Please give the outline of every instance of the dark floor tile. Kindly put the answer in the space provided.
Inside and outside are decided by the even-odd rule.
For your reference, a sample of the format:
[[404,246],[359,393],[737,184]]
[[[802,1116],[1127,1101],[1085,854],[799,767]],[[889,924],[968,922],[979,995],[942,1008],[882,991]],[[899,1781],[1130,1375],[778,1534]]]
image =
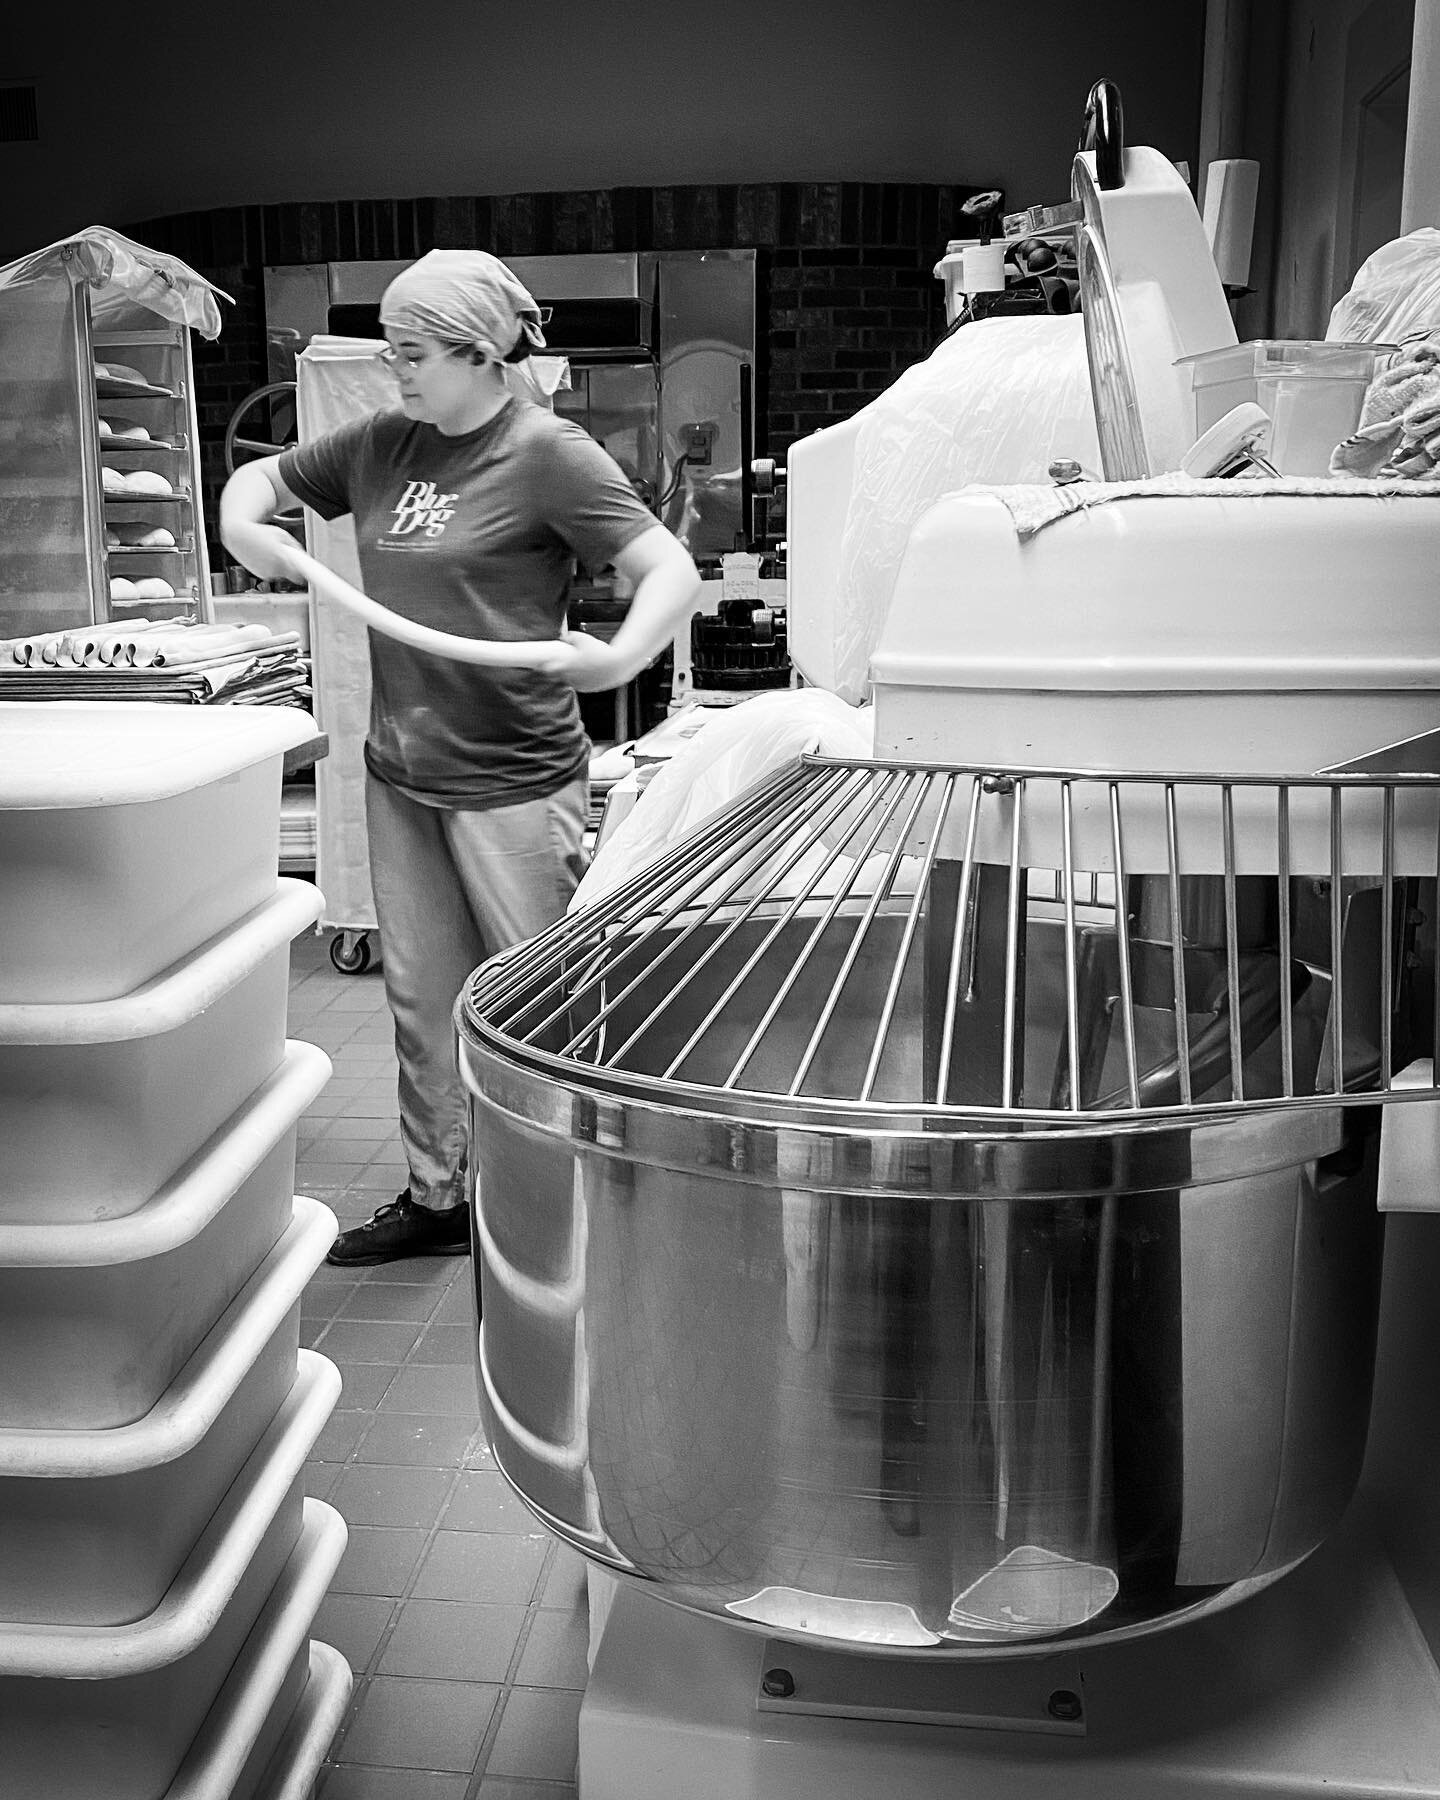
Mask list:
[[581,1693],[518,1689],[509,1692],[498,1733],[486,1764],[487,1772],[563,1782],[574,1778],[578,1755],[578,1718],[582,1697]]
[[486,1774],[477,1791],[477,1800],[577,1800],[578,1790],[574,1783],[539,1782],[516,1777]]
[[544,1529],[499,1472],[465,1470],[461,1473],[442,1520],[444,1527],[450,1530],[545,1536]]
[[336,1361],[342,1377],[342,1404],[372,1412],[379,1405],[396,1374],[395,1366],[370,1363],[355,1363]]
[[497,1686],[378,1676],[371,1680],[355,1716],[336,1753],[339,1760],[396,1768],[469,1773],[473,1768],[500,1693]]
[[586,1572],[587,1566],[585,1559],[577,1552],[562,1544],[557,1544],[554,1562],[548,1573],[540,1603],[543,1608],[571,1610],[588,1608]]
[[312,1461],[306,1464],[303,1471],[304,1492],[307,1497],[327,1502],[341,1474],[342,1464]]
[[427,1287],[432,1290],[437,1301],[455,1277],[454,1260],[447,1258],[404,1258],[403,1259],[390,1263],[376,1265],[364,1271],[364,1281],[377,1284],[400,1283]]
[[378,1320],[346,1317],[332,1321],[321,1347],[326,1355],[339,1362],[363,1362],[399,1365],[415,1345],[422,1333],[422,1327],[414,1320]]
[[368,1463],[385,1463],[453,1469],[461,1463],[474,1432],[474,1422],[461,1416],[435,1416],[398,1413],[376,1413],[365,1417],[371,1422],[359,1445],[357,1461]]
[[311,1451],[311,1461],[342,1463],[348,1459],[367,1430],[372,1426],[375,1415],[369,1411],[340,1408],[331,1414]]
[[436,1307],[439,1296],[434,1288],[410,1282],[404,1284],[397,1282],[380,1283],[367,1281],[358,1285],[338,1311],[340,1319],[422,1323],[429,1320]]
[[475,1320],[474,1299],[470,1275],[467,1269],[464,1280],[457,1279],[433,1317],[436,1323],[458,1323],[473,1327]]
[[404,1602],[380,1664],[381,1673],[455,1680],[505,1682],[527,1613],[523,1604],[501,1605],[415,1598]]
[[[469,1783],[469,1775],[439,1773],[409,1769],[335,1767],[330,1770],[320,1787],[317,1800],[463,1800]],[[546,1800],[546,1796],[536,1793],[532,1800]]]
[[455,1478],[449,1469],[353,1463],[345,1469],[333,1493],[332,1503],[352,1526],[421,1527],[427,1530],[435,1523]]
[[388,1390],[381,1410],[386,1413],[397,1412],[456,1415],[469,1418],[473,1424],[478,1424],[479,1414],[476,1371],[473,1365],[411,1365],[401,1369]]
[[350,1529],[349,1541],[331,1585],[332,1592],[397,1597],[404,1593],[424,1549],[427,1533],[425,1529],[357,1526]]
[[535,1614],[516,1677],[516,1684],[526,1687],[583,1690],[588,1682],[588,1620],[585,1613],[541,1610]]
[[473,1324],[468,1321],[464,1323],[433,1323],[425,1327],[411,1357],[412,1364],[450,1364],[471,1367],[475,1364],[477,1352],[476,1332]]
[[431,1543],[413,1589],[416,1597],[523,1605],[531,1599],[543,1566],[546,1547],[544,1540],[441,1530]]
[[301,1319],[328,1323],[354,1293],[358,1284],[353,1281],[334,1286],[318,1286],[312,1281],[301,1295]]
[[321,1604],[312,1629],[313,1637],[334,1647],[344,1656],[357,1678],[367,1672],[397,1604],[393,1597],[337,1593],[327,1593]]

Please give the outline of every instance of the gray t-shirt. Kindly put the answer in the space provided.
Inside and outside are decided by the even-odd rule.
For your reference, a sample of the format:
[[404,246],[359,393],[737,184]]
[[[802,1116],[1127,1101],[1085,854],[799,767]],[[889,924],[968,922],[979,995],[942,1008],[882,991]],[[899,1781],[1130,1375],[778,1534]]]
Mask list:
[[[505,641],[554,639],[564,626],[572,560],[597,571],[655,522],[614,460],[580,428],[527,401],[513,397],[477,431],[450,437],[395,410],[373,415],[282,454],[278,471],[288,488],[325,519],[353,513],[363,585],[372,599],[412,620],[457,635]],[[587,767],[589,750],[573,689],[534,671],[479,668],[413,649],[372,631],[369,638],[373,690],[365,762],[377,777],[427,803],[477,810],[545,797],[565,786]]]

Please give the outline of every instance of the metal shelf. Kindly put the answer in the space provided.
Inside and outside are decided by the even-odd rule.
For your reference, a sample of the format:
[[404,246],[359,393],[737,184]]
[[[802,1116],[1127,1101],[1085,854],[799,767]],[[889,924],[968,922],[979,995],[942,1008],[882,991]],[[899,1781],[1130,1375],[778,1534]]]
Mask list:
[[110,436],[100,436],[99,443],[102,455],[113,452],[136,453],[155,452],[176,453],[188,451],[188,445],[183,437],[175,440],[135,439]]
[[117,494],[106,492],[103,496],[106,505],[146,505],[158,503],[163,504],[175,502],[192,503],[192,496],[187,490],[177,490],[169,494]]

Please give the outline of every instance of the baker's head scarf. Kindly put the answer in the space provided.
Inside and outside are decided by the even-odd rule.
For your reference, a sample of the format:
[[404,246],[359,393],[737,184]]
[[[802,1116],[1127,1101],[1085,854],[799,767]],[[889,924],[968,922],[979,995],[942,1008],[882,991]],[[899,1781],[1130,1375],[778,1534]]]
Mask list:
[[540,307],[507,266],[496,257],[477,250],[430,250],[391,282],[380,301],[381,326],[423,334],[456,345],[472,345],[499,361],[545,348]]

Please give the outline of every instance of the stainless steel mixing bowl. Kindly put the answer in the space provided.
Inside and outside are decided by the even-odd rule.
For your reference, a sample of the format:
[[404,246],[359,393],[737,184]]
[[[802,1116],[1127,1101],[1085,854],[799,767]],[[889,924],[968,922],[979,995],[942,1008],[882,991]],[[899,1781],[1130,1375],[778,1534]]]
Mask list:
[[[944,1109],[770,1101],[614,1070],[586,1069],[487,1022],[484,970],[459,1007],[461,1064],[472,1099],[482,1410],[498,1464],[543,1521],[578,1548],[678,1603],[776,1632],[918,1655],[1025,1654],[1073,1638],[1150,1631],[1245,1596],[1302,1560],[1340,1517],[1358,1477],[1367,1428],[1382,1236],[1373,1196],[1379,1107],[1316,1106],[1009,1130]],[[746,1043],[752,1023],[739,1008],[712,1021],[718,1063]],[[884,990],[860,980],[847,987],[854,1036]],[[643,983],[611,1022],[621,1038],[649,1006]],[[677,1047],[661,1034],[646,1056],[663,1070]]]

